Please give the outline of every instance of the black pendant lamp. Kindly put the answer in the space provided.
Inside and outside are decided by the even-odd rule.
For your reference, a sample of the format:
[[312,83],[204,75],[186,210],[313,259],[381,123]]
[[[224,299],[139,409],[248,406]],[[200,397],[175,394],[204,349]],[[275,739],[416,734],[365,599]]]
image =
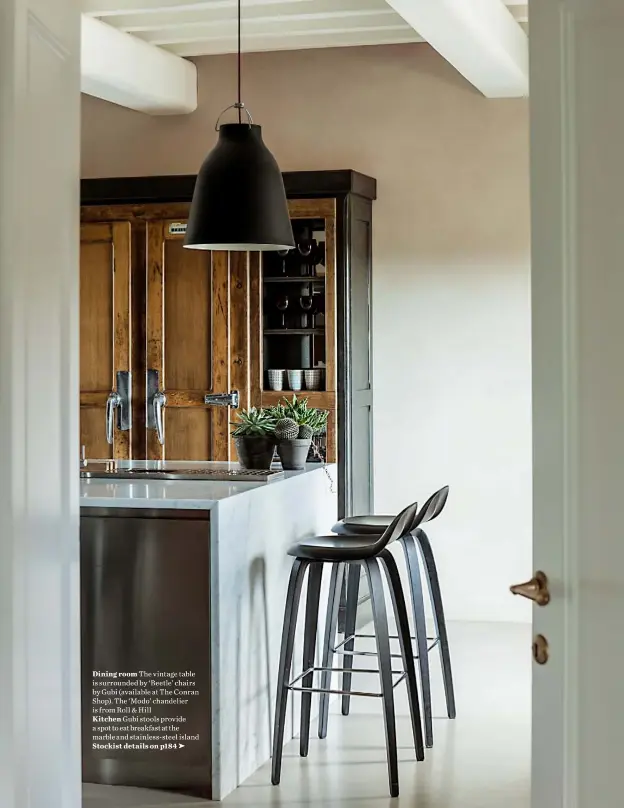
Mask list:
[[[184,246],[191,249],[241,251],[275,251],[295,247],[282,175],[276,160],[263,142],[261,127],[253,123],[251,115],[241,100],[241,0],[238,0],[238,101],[222,112],[217,121],[218,142],[206,158],[197,177]],[[221,116],[230,109],[237,109],[238,123],[220,125]],[[247,123],[242,120],[243,111],[247,117]]]

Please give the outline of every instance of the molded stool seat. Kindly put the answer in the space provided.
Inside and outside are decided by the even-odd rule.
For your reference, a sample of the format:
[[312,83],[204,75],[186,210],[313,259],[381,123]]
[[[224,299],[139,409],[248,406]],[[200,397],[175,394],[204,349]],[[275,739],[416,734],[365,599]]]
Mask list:
[[344,533],[352,535],[360,535],[367,534],[380,535],[392,522],[395,516],[389,515],[363,515],[359,516],[346,517],[331,528],[334,533],[340,534]]
[[[433,729],[429,661],[429,652],[439,646],[448,717],[454,719],[456,715],[454,688],[448,639],[441,590],[433,551],[428,536],[419,526],[436,518],[444,509],[450,488],[446,486],[433,494],[423,506],[416,520],[415,529],[399,539],[405,555],[410,585],[413,615],[416,632],[417,654],[423,700],[426,747],[433,746]],[[350,568],[347,583],[347,598],[345,622],[345,637],[339,652],[345,654],[345,674],[343,678],[343,691],[342,710],[344,715],[348,714],[350,701],[348,693],[351,683],[352,654],[358,654],[354,650],[356,615],[359,592],[360,576],[358,568]],[[386,515],[361,515],[344,518],[331,529],[344,541],[352,541],[359,545],[365,540],[381,535],[395,517]],[[427,633],[421,573],[421,565],[423,561],[434,616],[436,637],[427,638]]]
[[378,536],[355,536],[343,537],[334,535],[315,536],[292,545],[287,551],[290,556],[316,561],[332,562],[337,561],[360,561],[378,555]]

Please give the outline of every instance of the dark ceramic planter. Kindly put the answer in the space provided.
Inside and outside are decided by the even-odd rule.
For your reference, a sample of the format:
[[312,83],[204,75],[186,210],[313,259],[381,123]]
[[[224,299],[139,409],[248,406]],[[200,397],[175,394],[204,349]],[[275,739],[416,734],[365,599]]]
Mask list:
[[274,454],[275,445],[275,441],[273,437],[256,436],[240,436],[234,438],[239,462],[242,468],[257,470],[266,470],[270,469]]
[[301,470],[305,468],[307,459],[311,444],[311,439],[297,439],[278,443],[278,453],[281,459],[282,465],[285,470]]

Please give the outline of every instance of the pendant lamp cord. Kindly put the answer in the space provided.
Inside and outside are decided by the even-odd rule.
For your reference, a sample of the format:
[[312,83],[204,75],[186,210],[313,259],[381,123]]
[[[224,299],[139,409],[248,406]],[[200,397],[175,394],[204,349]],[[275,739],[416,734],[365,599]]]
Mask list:
[[215,126],[215,131],[219,132],[220,121],[224,114],[232,109],[236,109],[238,116],[238,123],[242,125],[242,116],[243,111],[247,117],[249,127],[253,126],[253,119],[250,112],[242,101],[242,50],[241,27],[241,19],[242,15],[241,8],[241,0],[238,0],[237,4],[238,16],[237,22],[238,30],[238,40],[237,55],[238,73],[237,82],[238,86],[237,93],[237,102],[229,106],[221,112],[217,119]]
[[241,43],[241,18],[242,14],[241,9],[241,0],[238,0],[238,121],[240,125],[242,122],[242,82],[241,78],[242,68]]

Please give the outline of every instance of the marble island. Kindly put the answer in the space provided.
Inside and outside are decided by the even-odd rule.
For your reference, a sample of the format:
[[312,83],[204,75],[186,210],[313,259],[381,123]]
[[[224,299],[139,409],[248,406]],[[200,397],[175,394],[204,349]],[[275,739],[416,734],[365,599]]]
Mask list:
[[[224,798],[270,757],[271,726],[283,613],[291,561],[285,550],[304,536],[327,532],[336,518],[336,468],[311,465],[303,472],[286,472],[284,478],[266,483],[234,482],[88,479],[81,481],[81,573],[83,736],[83,774],[85,781],[169,789],[217,800]],[[213,463],[146,463],[133,463],[134,468],[224,467]],[[293,727],[287,727],[286,740],[293,736]]]
[[[207,479],[173,481],[152,479],[148,480],[106,479],[97,478],[81,480],[81,507],[96,507],[163,508],[212,510],[218,502],[281,482],[313,473],[321,469],[320,464],[309,464],[304,471],[282,471],[283,477],[269,482],[224,482]],[[239,469],[238,464],[221,462],[165,461],[118,461],[117,468],[121,470],[162,471],[188,469],[192,471]],[[331,486],[335,488],[336,466],[326,466],[324,472]],[[91,466],[88,462],[84,470],[88,472]],[[101,465],[106,461],[89,461]]]

